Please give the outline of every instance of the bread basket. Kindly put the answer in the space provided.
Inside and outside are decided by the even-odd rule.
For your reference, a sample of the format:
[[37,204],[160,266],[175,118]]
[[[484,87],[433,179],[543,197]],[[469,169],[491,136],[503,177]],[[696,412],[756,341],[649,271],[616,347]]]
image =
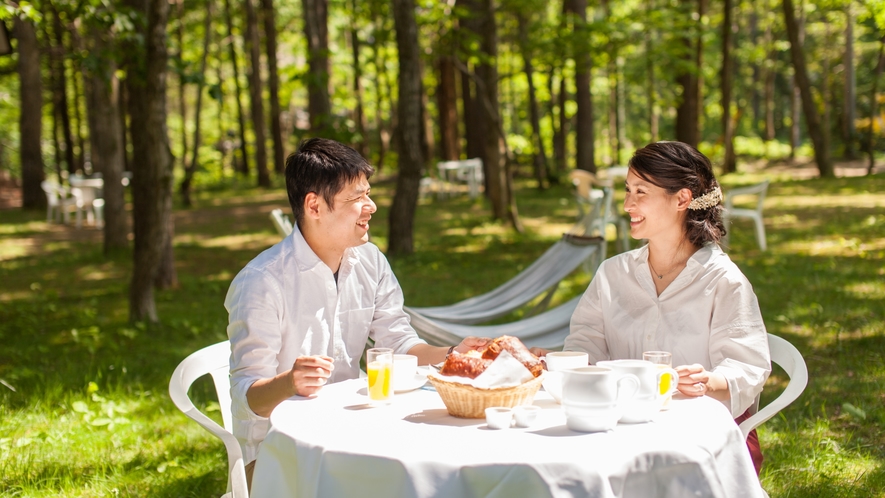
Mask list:
[[485,408],[492,407],[511,407],[531,404],[535,395],[540,388],[544,374],[543,374],[517,386],[491,389],[483,389],[456,382],[447,381],[435,375],[429,375],[428,379],[441,397],[450,415],[463,418],[485,418]]

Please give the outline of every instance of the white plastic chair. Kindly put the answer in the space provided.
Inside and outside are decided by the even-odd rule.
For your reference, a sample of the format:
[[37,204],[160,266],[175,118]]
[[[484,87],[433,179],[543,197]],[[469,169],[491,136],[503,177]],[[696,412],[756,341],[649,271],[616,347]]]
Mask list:
[[746,438],[751,431],[774,416],[798,398],[804,390],[808,381],[808,374],[805,362],[800,352],[789,342],[778,336],[768,334],[769,345],[772,362],[780,366],[790,378],[789,382],[785,390],[776,398],[759,410],[759,395],[756,399],[754,405],[751,409],[752,415],[741,423],[739,427]]
[[284,215],[282,209],[273,209],[270,214],[270,218],[278,232],[283,237],[287,237],[293,231],[293,226],[288,216]]
[[47,197],[47,223],[57,220],[68,223],[71,210],[75,212],[79,223],[80,212],[78,206],[78,201],[77,197],[68,197],[69,191],[63,186],[47,181],[42,181],[41,186]]
[[[579,209],[579,220],[584,214],[584,205],[592,206],[601,194],[603,197],[603,203],[601,210],[600,229],[605,238],[605,227],[609,224],[615,225],[619,250],[625,252],[630,249],[629,232],[626,219],[616,213],[613,200],[614,194],[613,185],[610,180],[604,181],[599,180],[594,174],[584,170],[575,169],[569,173],[569,177],[576,189],[575,194]],[[593,188],[595,186],[601,187],[601,190]]]
[[[191,354],[180,363],[173,373],[169,386],[169,391],[172,401],[183,413],[223,441],[227,452],[229,469],[227,491],[221,498],[248,498],[245,469],[241,447],[231,431],[232,423],[229,375],[230,341],[225,341],[204,348]],[[212,376],[215,386],[224,427],[220,426],[196,408],[188,396],[188,390],[195,380],[207,374]]]
[[[769,184],[769,179],[758,184],[746,187],[736,188],[728,191],[725,195],[723,218],[727,231],[731,230],[731,220],[734,218],[747,218],[753,220],[755,224],[756,238],[759,246],[762,251],[767,249],[766,237],[763,219],[763,205]],[[756,207],[752,209],[734,207],[734,199],[739,196],[746,196],[749,195],[757,195]]]

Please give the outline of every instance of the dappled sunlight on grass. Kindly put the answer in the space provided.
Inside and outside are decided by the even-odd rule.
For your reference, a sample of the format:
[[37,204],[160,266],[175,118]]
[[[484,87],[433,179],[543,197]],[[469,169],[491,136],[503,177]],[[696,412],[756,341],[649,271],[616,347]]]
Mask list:
[[880,253],[875,257],[882,257],[885,250],[885,238],[870,240],[863,240],[856,238],[848,238],[839,237],[826,239],[818,238],[801,241],[791,241],[781,244],[782,251],[798,254],[814,256],[837,256],[841,257],[850,256],[858,256],[863,257],[869,253],[877,250]]
[[176,235],[176,244],[190,244],[205,248],[225,248],[230,247],[242,250],[262,250],[270,247],[280,241],[280,237],[277,233],[272,235],[260,233],[258,234],[251,233],[249,234],[230,235],[217,237],[208,237],[191,234],[181,235]]

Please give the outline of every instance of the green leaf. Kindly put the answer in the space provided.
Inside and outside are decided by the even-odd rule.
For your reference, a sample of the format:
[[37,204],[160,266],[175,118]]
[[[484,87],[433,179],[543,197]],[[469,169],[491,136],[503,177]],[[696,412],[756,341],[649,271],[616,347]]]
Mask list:
[[89,411],[88,405],[85,402],[81,401],[77,401],[72,404],[72,407],[75,412],[82,413],[89,413],[90,409]]
[[100,417],[91,421],[91,425],[96,426],[102,426],[110,424],[113,422],[111,419],[104,417]]
[[863,420],[866,419],[866,414],[864,410],[846,402],[842,404],[843,410],[853,416]]

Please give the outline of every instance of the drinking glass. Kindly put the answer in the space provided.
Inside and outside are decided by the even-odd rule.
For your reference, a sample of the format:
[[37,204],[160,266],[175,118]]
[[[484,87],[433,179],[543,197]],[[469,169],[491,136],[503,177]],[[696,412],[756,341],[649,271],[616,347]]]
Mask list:
[[383,405],[388,404],[392,401],[393,393],[392,377],[393,375],[393,359],[394,357],[392,348],[372,348],[367,350],[367,365],[368,387],[369,400],[371,405]]
[[[643,353],[643,359],[655,364],[659,369],[664,370],[672,368],[672,353],[663,351],[649,351]],[[678,379],[671,379],[672,375],[663,375],[661,379],[659,387],[660,395],[665,397],[661,410],[668,410],[672,396],[672,392],[675,388]]]

